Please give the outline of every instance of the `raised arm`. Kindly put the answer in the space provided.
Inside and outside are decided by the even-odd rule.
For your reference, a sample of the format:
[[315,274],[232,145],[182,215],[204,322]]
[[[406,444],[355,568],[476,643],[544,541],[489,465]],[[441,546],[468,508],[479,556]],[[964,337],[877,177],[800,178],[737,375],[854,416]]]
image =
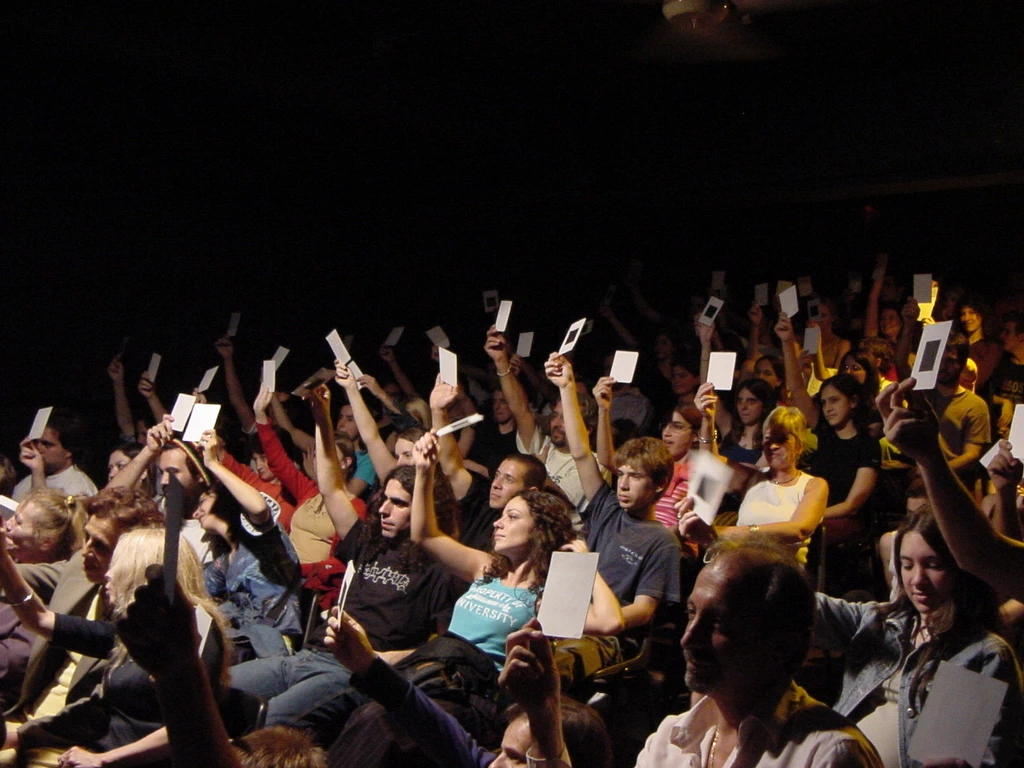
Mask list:
[[599,465],[590,448],[588,435],[579,404],[572,367],[565,357],[552,353],[545,365],[546,377],[559,388],[566,434],[566,439],[577,468],[578,475],[585,495],[588,500],[592,499],[604,485]]
[[885,436],[903,453],[916,463],[920,471],[929,501],[944,538],[959,566],[988,582],[1000,593],[1024,600],[1024,544],[996,533],[945,460],[938,442],[938,424],[933,410],[924,401],[916,401],[911,409],[907,402],[916,381],[908,378],[897,385],[891,384],[880,393],[876,401],[885,424]]
[[146,443],[140,452],[112,479],[107,484],[106,488],[117,487],[132,488],[136,486],[143,474],[152,462],[160,453],[165,445],[173,439],[173,417],[169,414],[165,414],[159,423],[152,427],[147,432]]
[[[438,438],[438,459],[441,469],[450,481],[456,499],[461,501],[468,492],[472,483],[472,475],[465,466],[461,449],[453,434],[449,434]],[[443,427],[449,424],[448,408],[455,402],[459,395],[459,389],[444,382],[438,374],[429,401],[431,412],[432,429],[435,433]]]
[[1007,440],[1000,441],[998,454],[989,465],[988,469],[995,491],[991,515],[991,523],[995,531],[1015,541],[1021,541],[1024,537],[1022,530],[1020,517],[1016,508],[1017,490],[1024,473],[1024,465],[1011,454],[1011,445]]
[[205,430],[201,436],[200,445],[203,451],[203,463],[239,504],[246,517],[258,528],[272,522],[272,515],[265,499],[260,492],[229,470],[221,460],[225,450],[222,442],[215,430]]
[[338,536],[344,538],[359,518],[346,489],[346,485],[333,438],[334,432],[330,414],[330,393],[326,385],[322,385],[308,394],[315,425],[316,446],[315,453],[317,484]]
[[156,393],[155,385],[150,381],[148,371],[144,371],[141,376],[138,386],[138,390],[146,401],[153,415],[155,421],[159,422],[168,413],[166,409]]
[[393,347],[386,346],[382,346],[379,351],[380,358],[387,363],[396,382],[407,398],[421,398],[415,387],[398,362]]
[[530,409],[528,396],[520,381],[513,373],[510,362],[509,346],[506,338],[492,326],[488,332],[484,350],[494,362],[504,396],[515,421],[518,435],[524,447],[528,449],[532,443],[537,429],[535,416]]
[[592,392],[598,407],[598,417],[596,447],[597,459],[600,465],[611,468],[614,464],[613,457],[615,452],[610,412],[612,400],[612,387],[615,381],[612,377],[600,377]]
[[266,412],[276,398],[274,393],[261,385],[253,406],[257,432],[270,469],[295,500],[297,506],[318,493],[317,485],[306,475],[297,469],[285,450],[269,421]]
[[610,305],[606,304],[602,304],[599,309],[599,313],[612,327],[616,334],[626,347],[627,349],[634,350],[638,348],[638,343],[636,338],[632,333],[619,319],[615,314]]
[[792,404],[800,410],[806,421],[809,429],[813,430],[817,425],[820,413],[819,409],[809,394],[802,375],[799,357],[799,349],[797,345],[791,321],[786,314],[782,312],[775,327],[775,331],[780,340],[783,352],[785,369],[786,385]]
[[901,380],[909,377],[912,370],[910,359],[914,337],[920,325],[918,319],[920,312],[919,304],[912,295],[907,300],[901,311],[903,323],[898,339],[894,356],[894,360],[897,370],[897,374]]
[[303,452],[307,452],[313,449],[315,444],[315,440],[313,436],[295,426],[291,420],[281,402],[275,396],[269,400],[269,405],[273,415],[274,422],[288,433],[296,447]]
[[885,273],[889,255],[885,253],[877,253],[874,273],[871,287],[868,294],[865,313],[863,334],[865,338],[879,337],[879,303],[885,279]]
[[712,340],[714,333],[714,326],[698,322],[695,322],[695,330],[700,342],[701,349],[700,360],[700,368],[699,379],[702,383],[706,382],[710,361],[710,356],[712,349]]
[[453,539],[443,532],[437,523],[434,500],[434,474],[438,451],[436,435],[431,432],[423,436],[414,446],[414,459],[416,472],[410,519],[410,533],[412,540],[421,546],[458,578],[469,583],[480,578],[491,561],[491,554],[468,547]]
[[335,380],[345,391],[352,409],[354,419],[361,438],[370,457],[374,470],[379,478],[384,478],[396,465],[396,460],[381,437],[375,419],[363,399],[358,387],[358,383],[347,366],[335,359]]
[[124,368],[120,357],[115,357],[108,366],[107,372],[112,381],[115,403],[115,413],[121,439],[126,441],[135,439],[135,431],[134,422],[127,396],[124,380]]
[[214,343],[217,351],[223,359],[226,385],[229,401],[237,414],[243,431],[250,434],[254,428],[254,413],[245,396],[235,365],[233,340],[228,335],[223,335]]

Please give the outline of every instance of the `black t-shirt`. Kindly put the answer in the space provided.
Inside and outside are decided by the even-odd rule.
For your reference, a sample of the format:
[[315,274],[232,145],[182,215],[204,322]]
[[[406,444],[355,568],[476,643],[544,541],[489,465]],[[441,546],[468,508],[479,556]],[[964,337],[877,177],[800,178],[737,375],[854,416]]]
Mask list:
[[[421,571],[409,573],[400,568],[398,547],[389,548],[370,561],[359,562],[359,542],[365,522],[359,520],[335,549],[334,556],[344,562],[355,561],[358,571],[353,579],[344,607],[364,628],[375,650],[384,651],[414,648],[424,643],[440,624],[447,626],[458,594],[454,580],[442,566],[431,562]],[[327,625],[324,621],[315,631],[310,639],[310,644],[322,647]]]
[[846,500],[853,485],[858,469],[866,467],[879,470],[881,459],[881,450],[879,441],[866,434],[859,434],[853,438],[845,439],[838,437],[834,429],[822,419],[815,431],[818,438],[818,448],[810,459],[808,471],[811,475],[823,478],[827,482],[829,490],[827,505],[832,506]]
[[469,490],[460,502],[461,516],[459,541],[463,544],[478,550],[490,551],[493,541],[493,523],[503,514],[501,509],[490,509],[489,498],[491,482],[486,478],[471,471],[472,480]]
[[506,434],[501,433],[499,428],[492,418],[488,417],[478,425],[475,437],[467,458],[487,467],[492,476],[506,456],[519,453],[516,443],[516,433],[515,429]]
[[623,510],[610,486],[604,485],[593,497],[581,515],[588,528],[587,546],[590,550],[599,553],[598,570],[605,581],[623,605],[632,604],[638,595],[653,597],[664,603],[680,603],[680,580],[679,571],[680,545],[674,533],[657,521],[636,519]]

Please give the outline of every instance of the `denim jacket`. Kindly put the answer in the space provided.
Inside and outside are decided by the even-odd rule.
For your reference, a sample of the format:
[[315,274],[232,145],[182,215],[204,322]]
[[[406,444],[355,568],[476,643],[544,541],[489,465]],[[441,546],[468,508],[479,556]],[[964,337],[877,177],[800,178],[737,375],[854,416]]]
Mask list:
[[[873,695],[885,681],[902,667],[899,696],[899,749],[902,767],[913,768],[922,764],[908,758],[907,751],[929,691],[919,688],[914,701],[910,700],[911,682],[920,657],[920,648],[913,648],[911,638],[915,623],[914,616],[902,613],[882,618],[878,603],[851,603],[818,593],[813,645],[823,649],[846,653],[842,692],[833,708],[857,722],[871,712],[880,702],[880,698]],[[1008,688],[999,716],[982,762],[984,768],[1005,766],[1015,757],[1022,710],[1021,675],[1013,651],[1001,638],[980,628],[975,638],[947,661],[975,672],[1007,682]],[[928,663],[937,666],[938,660]]]

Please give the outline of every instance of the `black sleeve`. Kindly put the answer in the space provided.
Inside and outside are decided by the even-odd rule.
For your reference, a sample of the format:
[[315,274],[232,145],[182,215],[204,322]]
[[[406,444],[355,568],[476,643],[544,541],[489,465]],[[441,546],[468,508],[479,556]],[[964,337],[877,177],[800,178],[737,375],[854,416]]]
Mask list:
[[101,659],[106,658],[113,649],[116,639],[116,630],[113,623],[102,621],[98,621],[57,613],[55,617],[55,624],[51,643],[66,650]]

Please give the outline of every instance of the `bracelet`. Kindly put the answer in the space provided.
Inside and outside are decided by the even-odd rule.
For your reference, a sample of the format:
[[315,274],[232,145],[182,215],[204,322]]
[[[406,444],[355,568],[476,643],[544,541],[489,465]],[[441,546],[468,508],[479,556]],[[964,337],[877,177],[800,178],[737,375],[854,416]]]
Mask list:
[[710,438],[698,437],[698,440],[700,444],[711,444],[714,442],[714,438]]
[[508,368],[505,373],[502,373],[496,370],[498,377],[503,377],[508,376],[511,372],[511,367]]

